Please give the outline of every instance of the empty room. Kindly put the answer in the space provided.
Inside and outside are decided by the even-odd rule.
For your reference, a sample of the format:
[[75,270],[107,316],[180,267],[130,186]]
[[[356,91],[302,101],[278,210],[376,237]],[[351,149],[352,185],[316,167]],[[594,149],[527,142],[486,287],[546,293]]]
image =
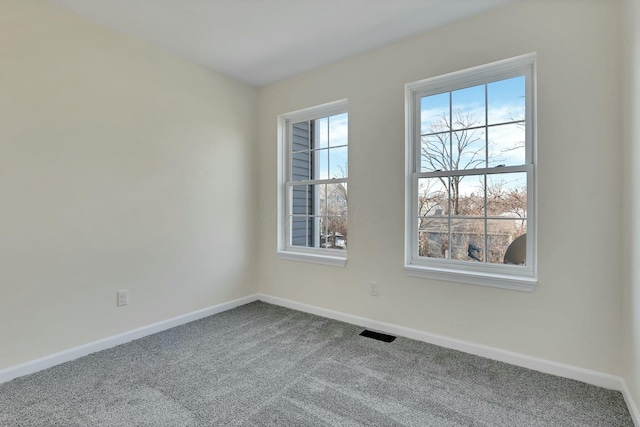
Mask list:
[[0,426],[640,426],[640,0],[0,0]]

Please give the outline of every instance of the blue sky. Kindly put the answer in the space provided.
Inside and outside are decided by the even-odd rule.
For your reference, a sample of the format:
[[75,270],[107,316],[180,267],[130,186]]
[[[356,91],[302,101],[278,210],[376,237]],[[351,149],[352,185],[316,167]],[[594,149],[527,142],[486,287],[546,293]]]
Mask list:
[[[525,152],[523,143],[525,135],[523,126],[514,123],[491,126],[496,124],[513,122],[524,119],[525,103],[525,77],[521,76],[486,84],[486,101],[485,99],[485,84],[435,95],[423,97],[421,101],[421,131],[422,135],[437,131],[446,131],[441,125],[443,115],[450,119],[450,101],[454,122],[452,131],[463,127],[454,123],[459,112],[474,126],[480,126],[489,125],[487,131],[477,130],[474,135],[482,140],[473,145],[480,148],[484,143],[488,133],[490,166],[498,164],[517,165],[525,163]],[[494,155],[497,161],[492,164],[491,159]],[[428,170],[423,164],[423,172]],[[484,167],[479,165],[475,167]]]
[[[524,146],[525,134],[524,126],[513,121],[524,120],[525,102],[525,76],[521,76],[490,83],[480,85],[421,98],[421,134],[428,134],[434,131],[449,131],[441,126],[443,114],[450,120],[450,102],[454,120],[459,111],[475,126],[489,125],[488,127],[475,130],[473,137],[480,139],[469,147],[484,157],[487,135],[489,144],[489,166],[506,165],[504,166],[521,165],[525,163],[525,150]],[[519,188],[526,187],[526,175],[519,174],[497,174],[488,176],[487,185],[502,181],[507,188]],[[474,193],[479,194],[483,193],[483,179],[478,176],[468,176],[463,179],[460,189],[461,195]],[[454,123],[451,135],[454,139],[459,136],[461,127]],[[422,171],[430,171],[434,168],[423,159]],[[484,167],[484,164],[477,164],[472,167]],[[466,159],[470,158],[471,152],[467,152]],[[462,160],[466,160],[463,152]],[[449,135],[444,135],[448,141]]]
[[318,137],[316,148],[330,148],[327,150],[321,150],[318,152],[319,160],[319,174],[318,179],[339,178],[343,177],[343,170],[346,174],[348,166],[348,134],[348,114],[346,113],[317,120],[316,124],[319,130],[319,139]]

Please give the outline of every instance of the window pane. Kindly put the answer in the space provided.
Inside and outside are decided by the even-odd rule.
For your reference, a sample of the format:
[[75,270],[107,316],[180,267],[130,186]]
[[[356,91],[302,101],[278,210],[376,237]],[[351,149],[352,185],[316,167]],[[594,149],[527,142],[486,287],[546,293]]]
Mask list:
[[[526,242],[527,220],[504,219],[504,220],[493,219],[488,221],[488,226],[487,245],[488,249],[487,256],[487,262],[501,264],[506,263],[511,264],[522,265],[526,265]],[[526,237],[523,237],[518,239],[521,235]]]
[[320,234],[330,231],[325,229],[328,225],[333,225],[344,222],[344,227],[336,230],[343,234],[346,232],[346,218],[348,210],[347,199],[347,183],[337,183],[335,184],[319,184],[308,186],[312,194],[317,196],[312,196],[308,206],[307,215],[318,216],[318,220],[321,225]]
[[313,186],[303,185],[293,185],[292,188],[292,198],[291,213],[295,215],[308,215],[312,213],[313,207],[313,191],[314,193]]
[[314,239],[315,235],[314,231],[315,227],[315,222],[313,217],[295,215],[290,217],[291,235],[291,245],[296,246],[311,247],[315,247]]
[[327,117],[323,118],[314,120],[315,134],[315,138],[313,148],[326,148],[328,145],[329,132],[328,131],[328,118]]
[[496,174],[487,175],[487,215],[490,217],[509,218],[521,218],[526,219],[527,215],[527,179],[525,171],[516,173]]
[[311,140],[310,125],[308,121],[292,124],[292,149],[294,152],[299,151],[303,151],[312,149]]
[[347,145],[348,143],[348,113],[337,115],[329,117],[329,145],[333,147]]
[[492,126],[488,128],[489,154],[489,166],[494,167],[500,165],[509,166],[524,165],[526,162],[525,139],[525,128],[524,123],[516,123],[514,124]]
[[476,220],[462,219],[451,219],[451,259],[475,262],[484,262],[484,220],[480,219]]
[[316,174],[312,179],[328,179],[329,175],[329,150],[325,149],[315,151],[315,158],[317,161],[317,168],[315,172]]
[[485,85],[480,85],[454,91],[451,93],[452,105],[452,127],[454,130],[477,126],[481,126],[485,125]]
[[448,218],[421,218],[419,232],[419,249],[418,253],[420,257],[439,258],[447,258],[449,250]]
[[292,162],[291,177],[292,181],[296,181],[307,180],[312,179],[312,167],[311,156],[309,151],[303,151],[299,152],[294,152],[292,155]]
[[448,252],[448,227],[449,221],[448,217],[449,205],[449,179],[445,177],[440,178],[422,178],[418,180],[418,208],[419,256],[435,258],[444,258]]
[[484,205],[484,187],[485,175],[469,175],[467,176],[455,176],[450,178],[451,184],[451,209],[452,215],[483,217],[485,212]]
[[346,183],[339,183],[337,184],[327,184],[321,185],[320,209],[320,215],[325,216],[347,216],[347,187]]
[[450,92],[434,95],[421,98],[421,135],[429,133],[435,133],[447,130],[450,130],[449,124],[450,110]]
[[348,177],[348,147],[342,147],[329,149],[329,178],[344,178]]
[[453,157],[452,170],[462,170],[467,169],[482,168],[486,167],[486,150],[485,131],[483,127],[482,129],[468,129],[457,131],[452,133],[452,153]]
[[451,166],[451,156],[450,133],[445,133],[422,136],[421,139],[421,172],[429,172],[439,170],[450,170]]
[[517,121],[525,119],[525,75],[513,78],[487,84],[488,100],[488,124],[492,124]]
[[321,247],[325,248],[342,249],[346,249],[347,245],[347,216],[329,216],[320,218],[320,237]]
[[446,177],[440,178],[422,178],[418,179],[418,217],[437,217],[447,215],[449,211],[448,188],[450,180]]

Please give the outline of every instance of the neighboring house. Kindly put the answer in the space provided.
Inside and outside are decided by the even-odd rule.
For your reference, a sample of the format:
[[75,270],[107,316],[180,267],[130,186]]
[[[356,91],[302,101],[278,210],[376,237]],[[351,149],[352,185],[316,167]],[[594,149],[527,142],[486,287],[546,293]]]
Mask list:
[[[519,220],[505,220],[491,219],[487,220],[486,248],[483,231],[484,227],[484,220],[451,218],[433,215],[434,216],[423,217],[420,224],[420,255],[435,258],[442,258],[471,261],[485,260],[483,252],[486,250],[486,261],[492,263],[503,263],[505,252],[513,240],[522,234],[526,233],[526,227],[522,227]],[[448,232],[449,221],[451,221],[451,236]]]

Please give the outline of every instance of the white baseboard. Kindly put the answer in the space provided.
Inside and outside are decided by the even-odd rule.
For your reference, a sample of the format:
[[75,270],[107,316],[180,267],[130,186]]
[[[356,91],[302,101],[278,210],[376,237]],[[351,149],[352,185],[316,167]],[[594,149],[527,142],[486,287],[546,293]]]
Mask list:
[[637,405],[633,399],[626,383],[623,379],[623,388],[622,392],[626,403],[632,418],[636,427],[640,427],[640,412]]
[[513,352],[422,331],[353,315],[264,294],[258,294],[258,299],[264,302],[341,321],[386,333],[413,339],[503,362],[537,371],[583,382],[605,388],[622,392],[636,426],[640,427],[640,419],[638,409],[630,395],[629,390],[623,378],[609,374]]
[[21,364],[0,370],[0,384],[21,376],[27,375],[69,361],[143,337],[228,310],[257,300],[259,296],[255,294],[249,296],[219,304],[152,324],[119,334],[63,351]]

